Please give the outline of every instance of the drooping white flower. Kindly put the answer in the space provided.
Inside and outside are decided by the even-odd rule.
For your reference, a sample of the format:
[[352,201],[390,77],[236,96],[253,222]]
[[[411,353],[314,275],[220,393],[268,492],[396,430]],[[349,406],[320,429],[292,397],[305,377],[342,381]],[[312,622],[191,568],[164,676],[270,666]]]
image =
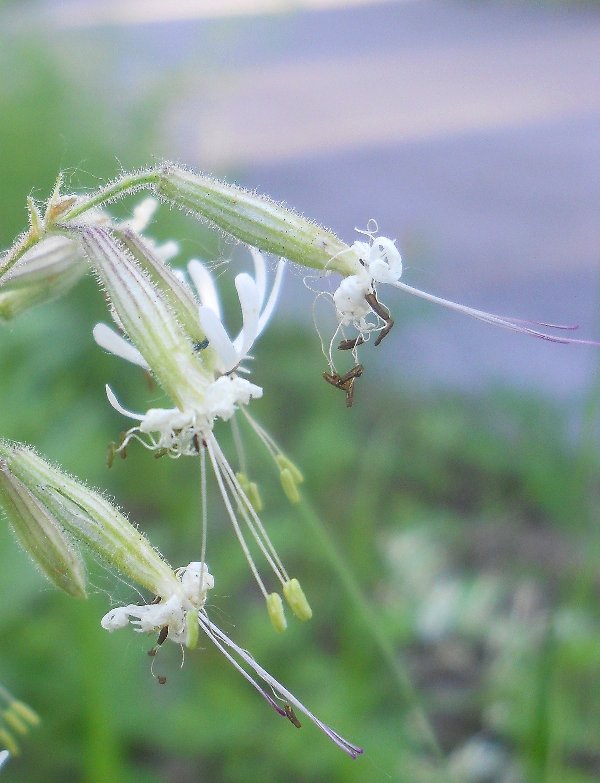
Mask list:
[[[247,533],[272,569],[294,614],[301,620],[310,619],[312,612],[297,579],[290,578],[257,513],[257,486],[248,480],[238,430],[233,430],[241,466],[239,474],[233,471],[213,432],[216,420],[235,422],[235,412],[242,409],[249,423],[275,460],[284,490],[293,503],[299,500],[297,485],[302,479],[300,472],[280,452],[273,441],[244,410],[251,400],[262,396],[262,388],[239,374],[245,369],[240,367],[272,314],[281,285],[284,263],[280,260],[271,291],[267,296],[267,277],[264,259],[258,251],[252,251],[255,274],[241,273],[235,280],[242,316],[242,329],[233,340],[229,337],[223,323],[218,294],[209,270],[198,261],[190,262],[189,275],[196,289],[195,301],[191,289],[157,259],[143,239],[128,229],[123,236],[124,248],[107,232],[95,227],[84,232],[83,243],[110,297],[116,320],[127,334],[128,340],[104,324],[96,325],[94,338],[106,350],[153,373],[176,405],[171,408],[152,408],[144,413],[129,412],[117,399],[110,387],[106,387],[109,403],[120,413],[135,420],[136,424],[127,431],[115,450],[123,453],[130,441],[135,440],[155,452],[173,457],[200,456],[201,486],[206,487],[206,455],[209,460],[234,531],[264,598],[274,627],[281,631],[286,625],[279,595],[267,590],[254,561]],[[205,555],[207,523],[206,493],[203,489],[202,494],[202,561]]]
[[[370,242],[357,241],[351,246],[359,260],[355,273],[343,278],[333,295],[333,300],[340,327],[352,325],[357,331],[360,339],[356,344],[367,340],[371,332],[387,333],[393,324],[385,307],[377,298],[378,284],[387,284],[418,297],[493,325],[530,335],[552,342],[568,344],[573,343],[599,345],[595,341],[570,338],[546,333],[535,327],[572,331],[577,326],[544,323],[496,315],[447,300],[417,289],[400,281],[403,270],[402,259],[393,239],[377,235],[377,224],[371,220],[366,230],[359,232],[368,235]],[[376,322],[367,320],[370,314],[376,317]],[[375,344],[380,343],[380,337]]]
[[[140,606],[134,604],[113,608],[101,620],[102,627],[109,631],[121,629],[131,623],[137,632],[162,634],[159,643],[169,639],[178,644],[195,647],[199,628],[205,635],[280,716],[286,717],[298,727],[299,721],[294,709],[307,717],[339,747],[353,759],[362,754],[362,749],[345,739],[318,718],[288,690],[254,660],[249,653],[234,642],[209,619],[205,609],[208,591],[214,587],[214,579],[203,562],[193,562],[175,572],[181,588],[157,602]],[[268,686],[270,692],[263,687]]]

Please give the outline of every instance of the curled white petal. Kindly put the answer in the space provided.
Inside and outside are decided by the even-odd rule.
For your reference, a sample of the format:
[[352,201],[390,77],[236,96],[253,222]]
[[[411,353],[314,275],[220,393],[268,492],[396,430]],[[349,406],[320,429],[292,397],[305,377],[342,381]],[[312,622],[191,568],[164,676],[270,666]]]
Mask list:
[[139,351],[128,341],[119,334],[104,323],[97,323],[93,329],[93,336],[96,343],[103,349],[116,356],[146,369],[150,368]]
[[173,240],[170,240],[158,246],[155,242],[150,243],[154,252],[163,262],[167,262],[178,255],[180,251],[179,243]]
[[401,277],[403,268],[400,253],[396,247],[394,241],[386,237],[381,236],[374,239],[370,249],[368,264],[369,272],[371,276],[375,281],[385,283],[392,283],[396,281]]
[[262,253],[257,249],[253,247],[248,247],[253,259],[255,275],[254,278],[259,294],[259,308],[262,308],[266,292],[266,265]]
[[359,275],[352,275],[343,279],[337,289],[333,294],[333,298],[340,322],[345,325],[353,323],[368,314],[371,309],[365,298],[371,287],[371,281],[369,277],[363,273]]
[[256,339],[258,332],[260,298],[257,285],[252,277],[246,273],[241,273],[235,277],[235,284],[241,308],[243,323],[242,330],[234,341],[234,346],[238,356],[238,361],[247,354]]
[[278,263],[276,271],[274,283],[266,303],[260,314],[257,332],[257,338],[262,333],[272,314],[276,305],[282,285],[284,273],[286,267],[286,263],[285,259],[281,258]]
[[149,225],[158,207],[158,201],[152,197],[147,197],[134,207],[132,218],[125,222],[127,226],[138,233],[142,233]]
[[123,407],[119,402],[109,385],[107,384],[105,387],[107,398],[111,406],[118,412],[127,417],[138,421],[142,421],[145,417],[144,415],[135,413],[128,410]]
[[205,306],[213,311],[220,321],[222,316],[219,297],[211,274],[204,264],[196,259],[194,259],[189,262],[187,269],[193,284],[198,294],[201,305]]
[[229,337],[219,317],[210,307],[204,306],[199,306],[199,316],[201,327],[207,338],[211,346],[216,353],[219,359],[219,368],[221,372],[228,372],[234,368],[239,363],[239,357],[234,344]]

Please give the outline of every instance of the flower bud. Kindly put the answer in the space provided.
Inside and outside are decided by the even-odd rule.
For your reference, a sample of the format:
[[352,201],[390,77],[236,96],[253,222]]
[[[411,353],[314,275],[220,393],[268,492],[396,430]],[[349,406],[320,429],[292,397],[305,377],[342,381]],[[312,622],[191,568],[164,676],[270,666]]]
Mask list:
[[170,595],[179,589],[180,585],[172,570],[147,540],[108,500],[43,460],[31,449],[17,443],[12,444],[0,440],[0,460],[11,479],[16,478],[28,491],[27,497],[34,496],[38,503],[62,530],[63,527],[76,541],[84,544],[110,566],[159,596]]
[[336,271],[344,275],[352,274],[357,270],[358,258],[355,251],[330,232],[286,207],[268,198],[227,183],[185,169],[172,164],[166,163],[159,168],[155,191],[159,198],[178,207],[187,209],[218,227],[228,234],[249,245],[313,268]]
[[82,559],[63,530],[59,520],[29,490],[12,472],[5,461],[0,456],[0,504],[4,509],[8,520],[18,540],[39,568],[54,584],[74,597],[82,598],[86,597],[85,584],[85,572]]
[[173,312],[152,280],[149,274],[140,267],[130,252],[105,229],[95,226],[81,228],[84,252],[109,297],[119,324],[123,326],[130,340],[142,355],[164,389],[181,411],[201,396],[201,391],[211,379],[203,370],[201,358],[194,352],[192,340],[178,322]]
[[36,245],[26,253],[10,271],[0,277],[0,321],[10,319],[34,305],[48,301],[65,293],[74,285],[86,271],[86,267],[81,256],[81,251],[76,241],[62,236],[51,236]]

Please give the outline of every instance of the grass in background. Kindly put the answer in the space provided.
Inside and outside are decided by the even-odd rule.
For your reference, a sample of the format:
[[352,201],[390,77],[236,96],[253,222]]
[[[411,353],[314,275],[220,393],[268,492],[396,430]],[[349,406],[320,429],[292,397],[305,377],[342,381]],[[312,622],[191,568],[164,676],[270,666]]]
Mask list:
[[[389,377],[382,386],[372,365],[357,385],[355,407],[348,412],[340,393],[324,384],[315,334],[283,328],[280,319],[257,348],[256,377],[268,393],[252,408],[306,473],[305,493],[336,542],[350,576],[367,596],[374,618],[397,660],[406,665],[457,780],[476,783],[531,781],[590,783],[600,774],[600,632],[597,608],[599,576],[598,494],[595,407],[591,400],[581,444],[572,434],[575,413],[501,389],[480,397],[425,394]],[[315,610],[315,620],[276,636],[216,500],[210,517],[209,562],[218,579],[211,611],[216,620],[334,727],[365,746],[366,757],[352,764],[307,725],[300,731],[276,719],[222,658],[210,649],[190,653],[181,672],[176,650],[162,652],[155,666],[169,678],[163,689],[151,678],[146,650],[152,642],[130,634],[108,636],[98,624],[110,601],[133,594],[100,570],[94,573],[95,596],[79,604],[49,588],[33,570],[4,527],[0,527],[0,678],[41,714],[43,722],[5,774],[13,781],[112,780],[133,782],[207,780],[234,783],[250,781],[435,781],[440,779],[422,749],[409,698],[397,686],[392,667],[332,572],[327,556],[306,526],[304,512],[286,505],[271,466],[259,458],[251,478],[260,480],[266,503],[266,521],[284,560],[303,581]],[[26,314],[0,332],[1,434],[29,441],[79,475],[113,492],[175,565],[187,562],[199,546],[197,465],[191,460],[172,463],[132,447],[128,460],[107,471],[104,462],[105,445],[124,425],[104,401],[103,383],[138,386],[125,400],[133,408],[149,395],[134,368],[124,369],[92,345],[90,327],[105,316],[105,304],[89,280],[67,298]],[[19,75],[0,87],[0,174],[4,183],[0,240],[6,245],[23,226],[26,194],[46,195],[59,168],[83,168],[108,177],[114,173],[116,155],[128,166],[145,162],[152,152],[152,131],[135,149],[130,138],[110,136],[110,106],[92,105],[93,90],[83,91],[49,51],[15,42],[0,53],[3,71]],[[218,243],[187,222],[184,235],[195,238],[209,256]],[[161,237],[180,234],[182,218],[161,215]],[[391,339],[401,339],[400,323]]]

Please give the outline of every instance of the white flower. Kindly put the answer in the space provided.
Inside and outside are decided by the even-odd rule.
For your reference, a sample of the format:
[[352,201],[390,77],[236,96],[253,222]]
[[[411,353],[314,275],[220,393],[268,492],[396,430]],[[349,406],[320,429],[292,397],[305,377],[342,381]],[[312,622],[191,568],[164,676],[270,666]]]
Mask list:
[[[131,338],[131,342],[102,323],[95,327],[94,336],[99,345],[117,356],[153,372],[175,403],[174,408],[153,408],[143,413],[132,412],[123,407],[108,385],[106,391],[110,404],[120,413],[137,421],[114,449],[123,453],[130,441],[134,439],[150,450],[173,457],[200,456],[201,486],[206,487],[206,454],[214,471],[222,498],[237,538],[266,602],[269,615],[276,629],[284,630],[286,624],[279,594],[267,591],[246,538],[247,532],[281,584],[285,598],[296,616],[307,621],[312,612],[297,580],[290,578],[257,513],[257,487],[247,479],[239,431],[233,430],[240,464],[239,474],[233,471],[213,432],[216,420],[235,422],[234,415],[240,409],[275,461],[284,490],[293,503],[299,500],[297,485],[302,479],[301,474],[279,450],[271,438],[244,410],[251,400],[262,396],[262,388],[239,375],[241,362],[250,358],[249,352],[271,316],[281,287],[284,262],[279,262],[272,289],[267,297],[267,277],[264,259],[258,251],[252,250],[255,274],[240,273],[235,280],[242,316],[242,329],[235,339],[230,339],[223,324],[218,294],[209,270],[197,260],[189,264],[189,275],[196,289],[196,300],[190,288],[155,258],[140,236],[129,233],[123,238],[130,252],[126,252],[106,233],[97,228],[84,233],[84,243],[110,295],[116,317]],[[207,523],[206,493],[203,489],[202,495],[202,561],[205,554]],[[123,621],[122,615],[115,615],[114,622]],[[179,318],[174,318],[173,308],[177,309]]]
[[[307,717],[330,738],[333,742],[354,760],[363,752],[361,748],[349,742],[319,719],[290,692],[256,662],[248,652],[239,646],[210,621],[204,607],[207,599],[207,592],[214,587],[214,580],[204,562],[193,562],[175,572],[182,589],[157,602],[140,606],[132,604],[112,609],[101,620],[102,627],[109,631],[121,629],[131,623],[139,633],[160,633],[159,644],[169,639],[178,644],[195,647],[197,630],[202,630],[207,637],[280,716],[287,717],[296,727],[300,724],[294,708]],[[261,680],[269,690],[261,685]]]
[[[395,245],[395,241],[383,236],[376,236],[377,224],[371,220],[366,230],[359,232],[368,235],[370,242],[356,241],[351,247],[360,261],[355,273],[343,278],[332,297],[340,327],[352,325],[358,332],[358,340],[349,342],[355,346],[367,340],[371,332],[380,332],[380,336],[374,344],[378,345],[382,337],[389,332],[393,324],[386,307],[377,299],[377,284],[387,284],[425,300],[465,314],[487,323],[557,343],[575,343],[598,345],[595,341],[574,339],[550,334],[531,327],[541,327],[564,330],[574,330],[576,326],[551,324],[495,315],[447,300],[412,287],[400,281],[403,270],[401,255]],[[366,320],[369,314],[374,314],[377,319],[375,323]]]

